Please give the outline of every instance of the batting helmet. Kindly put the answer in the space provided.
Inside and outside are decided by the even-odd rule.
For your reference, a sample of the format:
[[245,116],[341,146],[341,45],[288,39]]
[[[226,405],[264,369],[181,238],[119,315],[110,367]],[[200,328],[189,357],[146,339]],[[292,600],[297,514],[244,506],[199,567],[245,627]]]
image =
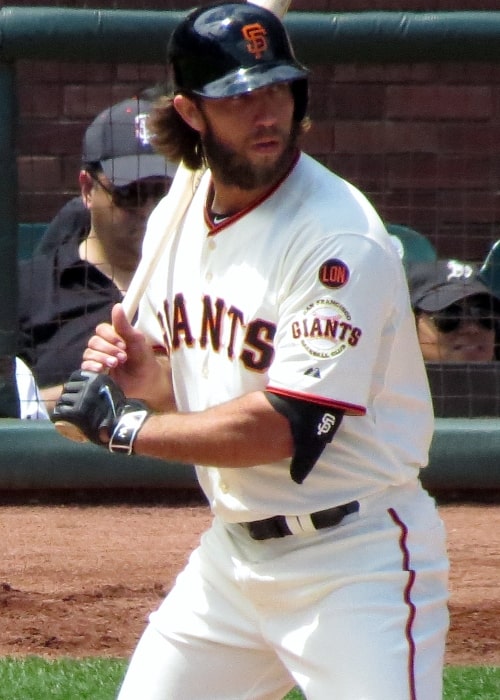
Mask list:
[[251,4],[220,3],[215,5],[194,10],[175,28],[170,41],[168,54],[173,70],[174,90],[207,98],[221,98],[240,95],[272,84],[290,82],[295,102],[294,118],[300,121],[305,117],[308,97],[307,69],[297,62],[286,31],[281,21],[271,12],[259,6]]

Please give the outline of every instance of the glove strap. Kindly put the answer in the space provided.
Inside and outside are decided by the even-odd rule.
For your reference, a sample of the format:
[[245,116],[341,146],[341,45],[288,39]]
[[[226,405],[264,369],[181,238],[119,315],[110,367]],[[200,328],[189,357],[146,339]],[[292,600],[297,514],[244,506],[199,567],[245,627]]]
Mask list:
[[142,409],[122,413],[115,426],[110,440],[108,444],[109,451],[113,453],[120,453],[128,455],[133,454],[133,445],[139,431],[148,417],[152,413],[146,409]]

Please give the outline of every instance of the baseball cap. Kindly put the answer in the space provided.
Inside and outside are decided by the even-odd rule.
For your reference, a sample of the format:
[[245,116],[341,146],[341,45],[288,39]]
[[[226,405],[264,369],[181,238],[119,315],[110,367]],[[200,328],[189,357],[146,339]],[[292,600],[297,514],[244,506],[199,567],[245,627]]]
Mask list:
[[439,311],[463,299],[479,294],[493,296],[491,289],[478,278],[478,270],[474,264],[462,262],[454,259],[444,260],[440,259],[433,262],[414,263],[407,270],[407,274],[412,306],[426,312],[430,313]]
[[167,160],[162,156],[154,152],[150,142],[151,135],[147,127],[147,117],[152,108],[152,102],[143,99],[134,98],[123,101],[101,112],[88,127],[84,135],[82,159],[83,163],[100,162],[104,174],[114,185],[119,187],[144,178],[153,177],[164,177],[173,178],[177,169],[177,165]]

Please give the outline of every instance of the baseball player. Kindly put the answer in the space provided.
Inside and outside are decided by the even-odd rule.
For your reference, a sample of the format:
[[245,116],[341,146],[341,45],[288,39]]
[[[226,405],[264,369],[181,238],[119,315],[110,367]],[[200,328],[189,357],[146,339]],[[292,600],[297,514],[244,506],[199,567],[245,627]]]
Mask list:
[[[174,96],[160,102],[154,125],[158,146],[171,160],[180,157],[193,169],[208,166],[183,220],[159,260],[140,307],[137,325],[131,327],[121,305],[114,306],[111,324],[101,324],[89,342],[80,371],[70,376],[53,417],[76,437],[79,433],[114,452],[134,453],[194,464],[215,518],[173,588],[149,622],[133,656],[119,695],[119,700],[279,700],[296,684],[309,700],[439,700],[447,624],[447,560],[443,528],[434,503],[418,482],[419,469],[426,464],[433,423],[430,398],[401,261],[377,213],[359,191],[299,150],[308,102],[308,72],[295,58],[282,22],[267,10],[247,4],[223,3],[192,11],[174,30],[168,50],[174,78]],[[162,202],[150,217],[144,250],[162,233]]]

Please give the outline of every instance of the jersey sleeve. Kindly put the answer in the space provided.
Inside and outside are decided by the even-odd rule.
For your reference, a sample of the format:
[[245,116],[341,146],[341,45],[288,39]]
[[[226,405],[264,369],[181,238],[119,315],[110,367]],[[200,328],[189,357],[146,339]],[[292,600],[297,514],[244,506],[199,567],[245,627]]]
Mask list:
[[285,395],[296,396],[344,410],[351,415],[364,415],[379,372],[381,382],[384,368],[378,366],[381,347],[387,337],[393,337],[390,328],[398,323],[398,303],[404,303],[406,293],[401,281],[401,269],[394,250],[367,236],[344,234],[325,238],[311,249],[302,252],[299,263],[283,285],[278,325],[275,340],[275,355],[269,374],[268,390]]

